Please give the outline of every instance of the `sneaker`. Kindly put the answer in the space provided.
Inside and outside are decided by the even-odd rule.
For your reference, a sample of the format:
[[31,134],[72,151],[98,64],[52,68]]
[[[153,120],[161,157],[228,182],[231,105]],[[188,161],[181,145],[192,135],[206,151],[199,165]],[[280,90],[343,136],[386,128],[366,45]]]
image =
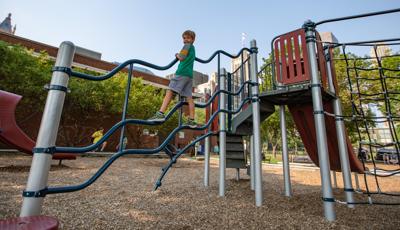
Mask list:
[[152,116],[152,117],[147,120],[148,121],[157,121],[155,122],[165,121],[165,116],[162,112],[158,111]]
[[195,128],[199,125],[195,122],[196,121],[192,119],[188,119],[186,123],[182,124],[188,126],[191,128]]

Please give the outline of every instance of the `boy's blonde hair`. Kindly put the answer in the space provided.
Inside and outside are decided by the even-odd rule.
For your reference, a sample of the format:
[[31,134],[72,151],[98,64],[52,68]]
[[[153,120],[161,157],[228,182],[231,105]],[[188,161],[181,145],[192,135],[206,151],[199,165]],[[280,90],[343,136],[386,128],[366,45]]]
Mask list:
[[188,30],[187,30],[183,32],[182,37],[186,35],[186,36],[190,36],[194,41],[196,36],[196,35],[194,31]]

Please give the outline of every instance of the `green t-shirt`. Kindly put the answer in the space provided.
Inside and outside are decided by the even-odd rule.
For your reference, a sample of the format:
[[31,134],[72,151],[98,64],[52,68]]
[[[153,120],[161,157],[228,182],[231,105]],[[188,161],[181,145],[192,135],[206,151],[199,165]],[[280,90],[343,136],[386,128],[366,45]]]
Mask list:
[[193,69],[195,58],[195,48],[193,44],[187,43],[186,43],[178,55],[184,60],[180,61],[178,68],[175,74],[176,75],[188,77],[193,78]]

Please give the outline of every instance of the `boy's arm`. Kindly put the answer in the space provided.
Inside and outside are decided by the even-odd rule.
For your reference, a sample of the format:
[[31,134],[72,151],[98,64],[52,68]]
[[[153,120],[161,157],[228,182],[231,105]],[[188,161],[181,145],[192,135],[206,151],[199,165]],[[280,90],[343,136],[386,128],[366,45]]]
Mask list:
[[178,58],[181,61],[185,60],[185,59],[187,56],[189,52],[190,46],[190,44],[185,44],[180,52],[175,55],[177,59]]

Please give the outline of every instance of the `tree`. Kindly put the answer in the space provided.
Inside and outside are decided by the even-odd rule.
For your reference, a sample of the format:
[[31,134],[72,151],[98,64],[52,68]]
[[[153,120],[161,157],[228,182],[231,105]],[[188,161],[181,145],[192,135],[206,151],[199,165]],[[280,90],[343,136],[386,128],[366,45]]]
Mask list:
[[[66,95],[59,134],[60,140],[70,146],[78,144],[87,144],[90,138],[90,134],[96,127],[90,127],[86,124],[98,120],[103,120],[95,123],[100,126],[102,122],[117,121],[121,118],[121,113],[123,106],[127,77],[127,73],[120,73],[115,76],[105,81],[91,81],[75,78],[70,78],[68,87],[71,91]],[[42,113],[47,95],[47,91],[43,90],[44,85],[49,83],[51,78],[51,69],[54,63],[45,52],[39,54],[39,56],[33,55],[33,51],[17,45],[13,45],[0,41],[0,83],[1,89],[18,94],[23,95],[23,99],[18,107],[23,109],[18,110],[17,116],[17,120],[21,122],[29,120],[30,117]],[[131,84],[131,90],[130,94],[127,118],[144,119],[151,116],[159,107],[164,96],[163,90],[149,85],[144,85],[139,75],[133,77]],[[175,115],[165,124],[158,127],[148,127],[155,132],[168,133],[177,125],[177,115]],[[135,146],[140,146],[140,139],[143,132],[143,126],[129,125],[128,132],[130,132],[134,138]],[[79,68],[74,68],[75,71],[87,73],[93,75],[100,75],[100,73]]]

